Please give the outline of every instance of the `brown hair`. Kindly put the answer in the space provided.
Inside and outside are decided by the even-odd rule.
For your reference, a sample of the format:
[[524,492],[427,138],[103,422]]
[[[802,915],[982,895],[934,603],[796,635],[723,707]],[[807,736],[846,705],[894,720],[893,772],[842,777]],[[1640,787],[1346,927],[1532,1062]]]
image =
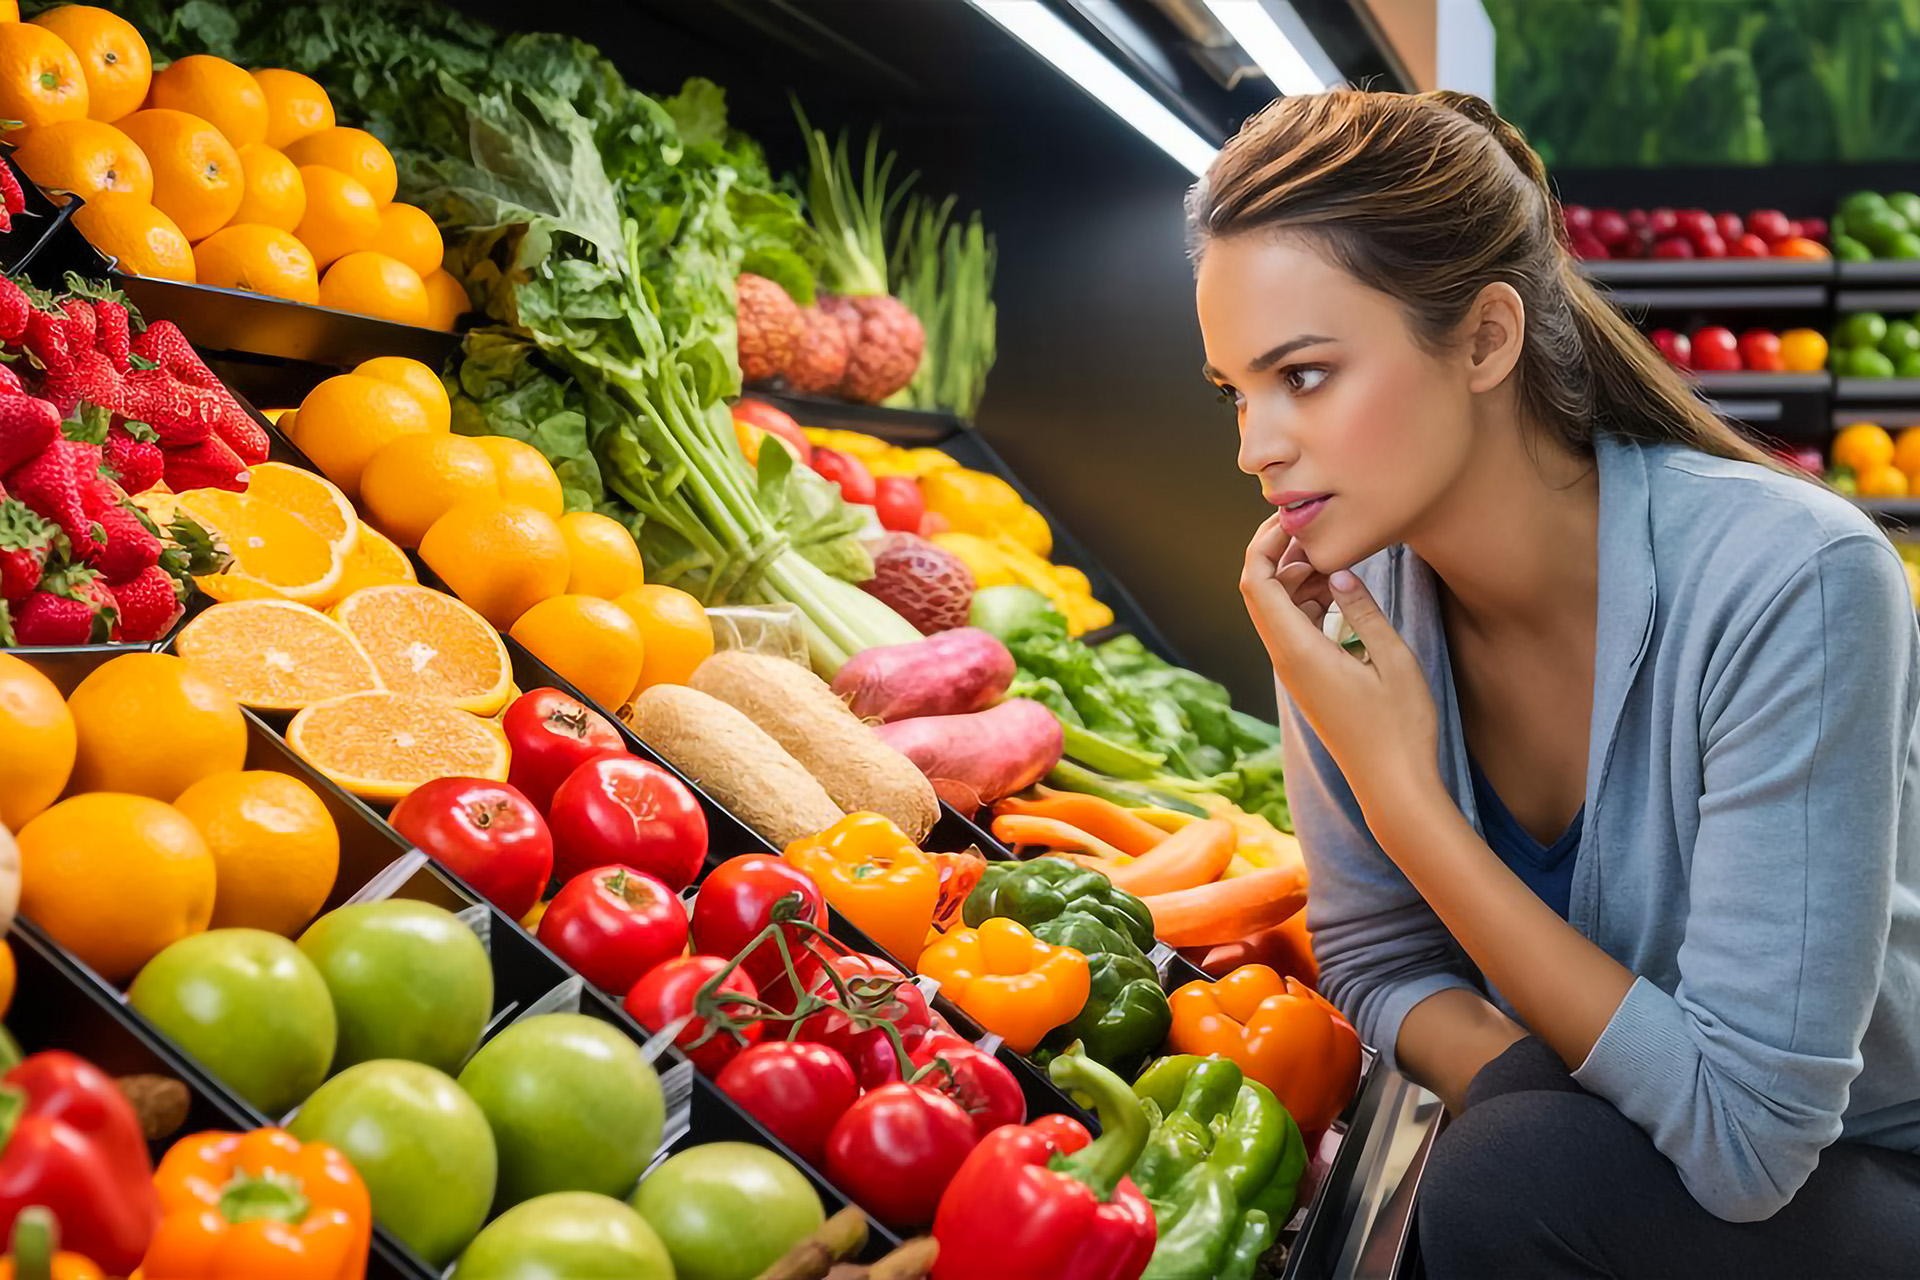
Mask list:
[[1579,455],[1591,455],[1597,431],[1642,442],[1673,442],[1720,457],[1787,469],[1712,413],[1648,341],[1580,274],[1568,250],[1543,165],[1522,134],[1477,96],[1448,91],[1408,95],[1379,92],[1337,91],[1279,99],[1248,122],[1222,151],[1187,200],[1195,261],[1209,240],[1259,231],[1303,233],[1361,282],[1401,301],[1418,336],[1437,350],[1456,329],[1483,287],[1499,280],[1511,285],[1524,303],[1526,322],[1518,388],[1523,411]]

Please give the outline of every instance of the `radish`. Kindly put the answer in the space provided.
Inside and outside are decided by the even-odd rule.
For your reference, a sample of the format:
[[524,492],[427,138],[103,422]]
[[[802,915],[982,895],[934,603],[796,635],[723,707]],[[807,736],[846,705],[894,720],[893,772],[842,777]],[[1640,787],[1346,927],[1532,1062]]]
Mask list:
[[910,759],[927,776],[940,798],[964,813],[995,803],[1038,782],[1061,760],[1065,739],[1059,722],[1047,708],[1034,700],[1015,698],[986,711],[963,715],[921,717],[879,726],[875,731],[893,748]]
[[833,681],[833,692],[849,702],[853,714],[861,719],[885,723],[919,717],[963,714],[983,710],[1004,695],[1016,676],[1016,662],[1006,646],[993,635],[979,628],[961,627],[912,643],[872,648],[859,653],[842,668]]

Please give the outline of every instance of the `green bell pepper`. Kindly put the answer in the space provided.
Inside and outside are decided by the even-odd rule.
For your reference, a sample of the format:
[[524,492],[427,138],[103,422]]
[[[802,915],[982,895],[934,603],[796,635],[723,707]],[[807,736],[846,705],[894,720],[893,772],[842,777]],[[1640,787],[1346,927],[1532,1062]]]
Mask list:
[[1143,955],[1155,946],[1153,920],[1143,901],[1113,885],[1104,875],[1061,858],[1044,857],[1025,862],[991,862],[962,907],[965,924],[976,927],[989,918],[1011,918],[1030,930],[1071,910],[1085,913],[1132,942]]
[[1131,1075],[1149,1055],[1160,1048],[1171,1029],[1171,1010],[1154,967],[1132,942],[1094,916],[1075,908],[1033,928],[1035,936],[1052,945],[1070,947],[1083,953],[1089,961],[1090,993],[1081,1013],[1047,1037],[1035,1057],[1042,1065],[1078,1040],[1089,1057],[1125,1075]]
[[1221,1058],[1180,1055],[1159,1060],[1140,1077],[1134,1089],[1157,1122],[1134,1171],[1135,1182],[1153,1203],[1160,1237],[1144,1280],[1199,1280],[1203,1277],[1247,1277],[1290,1215],[1307,1156],[1299,1128],[1268,1088],[1246,1079],[1238,1066]]

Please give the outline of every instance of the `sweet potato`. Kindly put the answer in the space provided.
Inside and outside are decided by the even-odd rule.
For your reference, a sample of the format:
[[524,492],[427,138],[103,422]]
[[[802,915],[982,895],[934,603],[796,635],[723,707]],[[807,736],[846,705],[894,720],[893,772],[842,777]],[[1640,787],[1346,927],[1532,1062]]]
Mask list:
[[907,644],[877,647],[859,653],[840,670],[833,682],[833,691],[848,702],[854,715],[863,720],[885,723],[918,717],[965,714],[985,709],[1006,693],[1016,675],[1015,659],[1000,640],[980,628],[962,627]]
[[1057,764],[1064,751],[1064,736],[1058,721],[1043,705],[1028,699],[1012,699],[988,710],[966,715],[923,717],[880,725],[874,732],[910,760],[929,778],[938,796],[963,812],[971,812],[1034,784]]

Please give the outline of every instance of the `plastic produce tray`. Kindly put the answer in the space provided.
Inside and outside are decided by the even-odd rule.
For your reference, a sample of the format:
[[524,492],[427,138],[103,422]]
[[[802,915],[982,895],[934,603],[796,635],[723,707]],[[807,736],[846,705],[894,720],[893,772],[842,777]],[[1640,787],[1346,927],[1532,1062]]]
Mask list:
[[75,205],[59,206],[22,172],[13,157],[16,149],[12,143],[0,143],[0,163],[6,164],[20,184],[25,202],[24,210],[13,217],[11,230],[0,234],[0,267],[15,276],[25,276],[37,285],[45,283],[35,269],[35,259],[40,257],[45,246],[57,242],[57,232],[69,223]]

